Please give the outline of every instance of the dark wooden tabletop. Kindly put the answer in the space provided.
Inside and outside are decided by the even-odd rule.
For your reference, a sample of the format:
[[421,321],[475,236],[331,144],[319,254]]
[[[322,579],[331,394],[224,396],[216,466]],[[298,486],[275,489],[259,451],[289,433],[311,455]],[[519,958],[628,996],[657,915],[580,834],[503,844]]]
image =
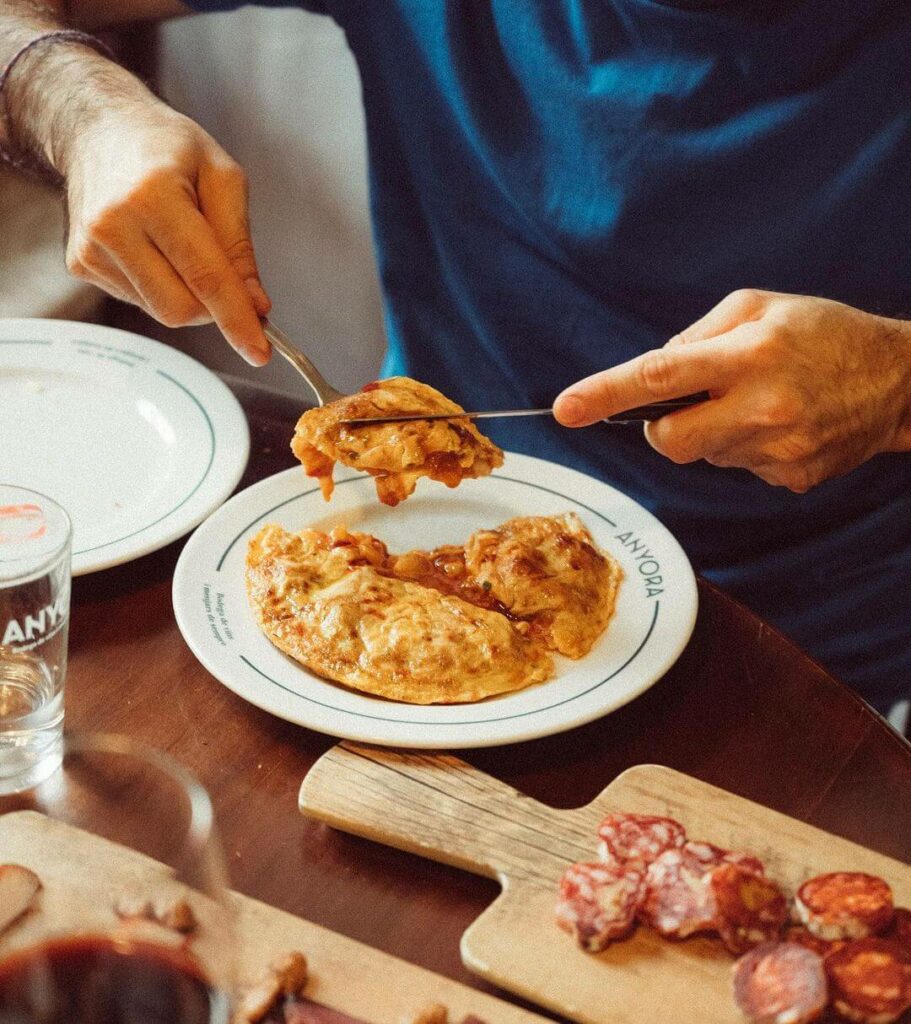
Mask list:
[[[75,580],[67,700],[68,727],[123,732],[169,752],[202,779],[212,796],[235,889],[459,980],[484,988],[459,962],[460,934],[498,892],[493,882],[337,832],[299,816],[295,801],[306,770],[335,740],[271,717],[232,694],[198,663],[178,632],[171,606],[171,578],[182,541],[132,563]],[[850,692],[759,619],[706,582],[700,580],[700,608],[694,636],[674,668],[643,696],[602,720],[564,734],[523,744],[465,753],[467,761],[547,803],[565,808],[587,802],[624,768],[641,763],[665,764],[905,861],[911,860],[911,747]],[[241,487],[296,463],[287,447],[299,408],[287,399],[235,383],[251,424],[253,454]]]

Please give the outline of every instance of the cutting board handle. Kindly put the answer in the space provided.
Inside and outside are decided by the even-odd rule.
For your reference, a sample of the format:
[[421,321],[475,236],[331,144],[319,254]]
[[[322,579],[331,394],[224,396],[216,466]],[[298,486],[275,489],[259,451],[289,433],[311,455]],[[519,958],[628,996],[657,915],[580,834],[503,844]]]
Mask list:
[[452,756],[388,750],[345,743],[332,748],[313,765],[302,785],[299,798],[300,811],[342,830],[499,880],[505,886],[518,879],[551,887],[567,865],[567,843],[578,844],[578,860],[593,859],[594,841],[590,821],[582,815],[577,823],[574,813],[547,807]]

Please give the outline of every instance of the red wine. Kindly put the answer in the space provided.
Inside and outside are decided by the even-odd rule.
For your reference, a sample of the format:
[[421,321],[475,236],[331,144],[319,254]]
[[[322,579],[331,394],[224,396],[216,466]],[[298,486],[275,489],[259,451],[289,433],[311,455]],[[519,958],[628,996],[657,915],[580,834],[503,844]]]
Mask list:
[[210,986],[197,962],[186,951],[147,944],[124,944],[103,936],[88,936],[55,940],[14,953],[0,963],[0,1024],[225,1024],[229,1014],[227,997]]

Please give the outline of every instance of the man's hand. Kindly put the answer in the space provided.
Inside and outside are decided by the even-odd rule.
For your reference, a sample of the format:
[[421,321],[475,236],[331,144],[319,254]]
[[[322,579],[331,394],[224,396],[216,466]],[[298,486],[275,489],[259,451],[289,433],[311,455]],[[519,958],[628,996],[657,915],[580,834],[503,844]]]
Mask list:
[[259,280],[247,218],[247,187],[244,172],[199,126],[150,97],[124,101],[99,114],[89,128],[70,141],[62,160],[68,217],[66,264],[72,274],[95,284],[116,297],[138,305],[166,325],[173,327],[214,321],[234,348],[255,366],[267,362],[270,350],[259,321],[271,306]]
[[[267,361],[271,352],[259,321],[271,306],[259,280],[247,220],[246,180],[240,168],[205,131],[158,100],[139,80],[86,45],[69,41],[37,45],[17,61],[0,99],[7,116],[0,119],[0,143],[58,174],[65,184],[68,221],[66,263],[71,272],[123,300],[135,303],[171,327],[214,320],[233,347],[256,366]],[[0,68],[37,36],[64,27],[63,0],[4,0],[0,5]],[[104,7],[126,16],[171,13],[184,8],[174,0],[121,0],[107,5],[98,0],[81,0],[76,5],[85,14]]]
[[873,315],[834,301],[745,289],[731,294],[697,322],[658,349],[580,381],[560,394],[554,404],[554,416],[565,426],[581,427],[638,405],[708,390],[710,401],[669,415],[646,425],[646,439],[659,452],[680,465],[703,459],[717,466],[746,468],[767,482],[801,493],[829,478],[846,473],[881,451],[911,451],[911,323]]

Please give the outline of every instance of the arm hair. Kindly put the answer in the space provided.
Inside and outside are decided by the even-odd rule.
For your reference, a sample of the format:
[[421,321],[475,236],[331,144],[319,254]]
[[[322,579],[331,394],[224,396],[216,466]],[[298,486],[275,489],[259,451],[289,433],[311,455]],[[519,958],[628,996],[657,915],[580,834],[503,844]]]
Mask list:
[[[86,45],[70,43],[36,47],[17,62],[0,97],[0,143],[58,181],[65,172],[66,143],[107,103],[151,96],[139,80]],[[0,6],[0,68],[4,67],[22,47],[39,34],[64,28],[96,29],[130,21],[187,13],[189,8],[177,0],[4,0]]]

